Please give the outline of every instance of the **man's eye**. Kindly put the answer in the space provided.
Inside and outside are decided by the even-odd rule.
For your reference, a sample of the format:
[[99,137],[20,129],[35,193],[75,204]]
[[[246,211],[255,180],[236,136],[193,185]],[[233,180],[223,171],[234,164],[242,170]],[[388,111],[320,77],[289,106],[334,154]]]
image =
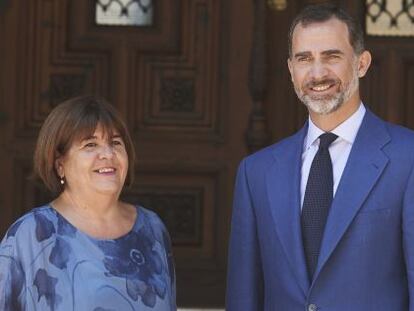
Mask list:
[[310,57],[299,57],[298,60],[300,62],[306,62],[310,61]]
[[339,55],[333,54],[331,55],[330,56],[329,54],[328,59],[333,60],[339,59],[340,58]]

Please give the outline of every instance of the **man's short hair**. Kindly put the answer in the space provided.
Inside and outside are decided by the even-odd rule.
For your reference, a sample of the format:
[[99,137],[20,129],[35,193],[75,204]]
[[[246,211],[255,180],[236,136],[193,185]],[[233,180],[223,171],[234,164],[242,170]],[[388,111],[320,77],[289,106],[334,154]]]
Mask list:
[[355,54],[360,55],[364,50],[364,35],[360,24],[344,10],[336,5],[329,3],[318,4],[305,7],[296,17],[291,24],[288,36],[289,57],[292,57],[292,39],[294,30],[298,24],[300,24],[305,27],[310,24],[325,22],[332,18],[335,18],[345,23],[348,29],[350,43],[353,48]]

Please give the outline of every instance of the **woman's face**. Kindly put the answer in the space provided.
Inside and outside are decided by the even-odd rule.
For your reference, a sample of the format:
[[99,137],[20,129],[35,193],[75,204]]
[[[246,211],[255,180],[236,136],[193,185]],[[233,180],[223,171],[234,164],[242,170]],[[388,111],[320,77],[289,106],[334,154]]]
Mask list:
[[97,193],[115,195],[119,196],[125,181],[128,170],[128,156],[126,151],[124,142],[118,133],[115,130],[110,138],[103,130],[99,124],[92,136],[74,142],[66,154],[62,157],[56,160],[56,165],[59,176],[64,176],[65,180],[65,190],[79,194],[91,191]]

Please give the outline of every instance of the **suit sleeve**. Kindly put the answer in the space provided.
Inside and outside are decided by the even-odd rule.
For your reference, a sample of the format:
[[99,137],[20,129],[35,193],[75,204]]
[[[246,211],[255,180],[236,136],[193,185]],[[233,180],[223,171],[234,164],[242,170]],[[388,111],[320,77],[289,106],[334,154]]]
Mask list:
[[259,311],[263,310],[263,276],[260,257],[260,252],[258,239],[256,218],[247,178],[246,169],[246,162],[244,161],[239,165],[234,194],[231,229],[229,250],[227,284],[226,307],[226,311]]
[[406,265],[407,273],[407,277],[409,293],[409,311],[414,311],[414,166],[410,175],[405,193],[403,205],[403,231],[403,245]]

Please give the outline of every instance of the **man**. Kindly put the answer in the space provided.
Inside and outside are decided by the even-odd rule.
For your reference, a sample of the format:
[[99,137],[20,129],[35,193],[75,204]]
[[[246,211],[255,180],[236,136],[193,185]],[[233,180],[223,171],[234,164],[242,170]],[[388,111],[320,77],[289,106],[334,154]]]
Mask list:
[[308,107],[309,120],[298,133],[242,160],[237,177],[230,239],[227,295],[227,311],[316,311],[401,311],[414,310],[414,132],[380,120],[361,103],[358,84],[369,68],[372,56],[364,49],[362,32],[347,13],[331,5],[317,5],[305,8],[295,20],[291,27],[288,65],[295,90],[300,100]]

